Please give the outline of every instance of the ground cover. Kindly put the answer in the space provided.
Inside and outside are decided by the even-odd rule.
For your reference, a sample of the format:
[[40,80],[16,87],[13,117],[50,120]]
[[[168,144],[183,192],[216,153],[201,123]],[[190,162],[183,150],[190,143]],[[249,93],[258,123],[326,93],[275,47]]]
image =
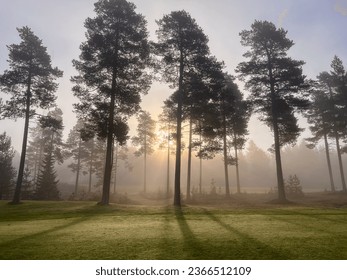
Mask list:
[[347,259],[347,207],[343,204],[311,203],[307,204],[299,203],[284,205],[261,204],[227,205],[211,205],[187,204],[179,210],[167,205],[123,205],[97,206],[95,202],[48,202],[26,201],[19,205],[9,205],[4,201],[0,201],[0,259]]

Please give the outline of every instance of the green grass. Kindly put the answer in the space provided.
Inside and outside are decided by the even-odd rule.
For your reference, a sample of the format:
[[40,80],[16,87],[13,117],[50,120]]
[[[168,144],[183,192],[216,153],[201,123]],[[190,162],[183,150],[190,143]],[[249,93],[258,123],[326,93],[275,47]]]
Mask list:
[[28,202],[18,205],[9,205],[1,200],[0,205],[0,259],[7,259],[347,259],[347,209],[308,207],[291,205],[284,207],[264,207],[243,209],[239,208],[234,209],[230,208],[218,209],[213,207],[195,206],[183,207],[181,212],[172,207],[158,206],[122,206],[118,205],[98,206],[93,202]]

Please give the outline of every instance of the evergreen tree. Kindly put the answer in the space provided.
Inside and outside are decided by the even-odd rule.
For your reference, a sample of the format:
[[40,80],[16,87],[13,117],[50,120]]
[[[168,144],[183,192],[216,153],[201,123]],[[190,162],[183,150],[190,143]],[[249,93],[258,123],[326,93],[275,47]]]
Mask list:
[[[243,95],[233,81],[231,77],[226,77],[226,85],[221,94],[219,99],[220,105],[219,107],[221,112],[222,126],[221,134],[223,138],[223,149],[225,169],[227,169],[227,165],[235,165],[237,194],[241,192],[240,188],[239,163],[238,153],[244,146],[246,142],[246,137],[248,133],[247,129],[251,111],[250,110],[250,103],[243,99]],[[228,151],[233,150],[233,154]]]
[[26,165],[23,176],[22,188],[21,195],[21,199],[29,200],[33,198],[33,193],[34,183],[32,177],[31,179],[31,174],[29,169],[27,165]]
[[347,137],[347,101],[347,73],[344,68],[342,60],[335,56],[331,64],[331,68],[330,75],[325,75],[326,77],[325,81],[328,87],[330,95],[331,102],[333,103],[332,111],[334,119],[332,123],[333,125],[333,136],[335,139],[340,171],[341,178],[342,184],[342,191],[347,192],[344,170],[342,159],[342,154],[343,150],[340,146],[340,140],[343,139],[346,141]]
[[154,53],[160,57],[158,68],[162,74],[163,80],[169,83],[174,87],[177,87],[177,114],[176,119],[177,129],[176,133],[177,137],[175,170],[175,179],[174,206],[181,206],[181,197],[180,199],[181,189],[180,183],[181,177],[181,149],[183,106],[184,98],[186,94],[184,86],[191,76],[188,74],[198,70],[196,65],[200,65],[200,60],[209,55],[208,39],[196,22],[186,11],[174,11],[157,21],[159,27],[156,32],[158,37],[158,43],[154,44]]
[[94,138],[94,137],[86,141],[85,142],[85,148],[88,155],[86,157],[82,157],[82,162],[87,168],[87,173],[89,177],[88,182],[88,193],[91,193],[91,189],[92,183],[93,173],[94,175],[96,171],[95,162],[95,148],[96,142]]
[[139,110],[139,104],[141,100],[140,94],[148,92],[150,80],[145,68],[149,65],[149,52],[148,33],[146,29],[146,22],[143,16],[135,12],[135,5],[124,0],[99,0],[95,5],[96,18],[87,18],[85,23],[87,40],[80,46],[81,52],[80,59],[72,61],[80,76],[71,78],[76,85],[73,89],[75,96],[81,100],[75,107],[78,113],[88,117],[87,122],[100,137],[106,139],[106,156],[104,173],[102,198],[100,204],[109,204],[109,199],[112,168],[112,153],[114,142],[124,143],[128,134],[127,119]]
[[255,21],[252,25],[250,30],[245,30],[240,33],[242,45],[251,49],[243,55],[250,61],[240,63],[237,68],[237,72],[240,73],[240,78],[246,82],[245,86],[251,93],[250,99],[256,112],[260,114],[260,119],[273,130],[274,138],[274,149],[276,161],[278,192],[278,199],[282,202],[286,202],[281,156],[281,147],[286,144],[296,143],[295,142],[301,131],[298,125],[295,113],[305,110],[308,106],[308,100],[303,96],[302,91],[308,89],[308,85],[302,72],[303,61],[294,60],[288,57],[287,53],[294,43],[286,37],[287,32],[281,28],[277,29],[274,24],[267,21]]
[[113,191],[114,195],[116,193],[117,183],[118,170],[120,166],[120,162],[122,161],[123,162],[125,167],[130,171],[132,171],[133,166],[129,163],[128,158],[128,147],[124,146],[120,146],[116,144],[114,148],[113,157],[113,174],[112,178],[113,184]]
[[65,145],[62,138],[63,131],[62,118],[63,113],[60,108],[56,108],[51,111],[45,116],[41,116],[38,121],[36,127],[29,129],[31,130],[29,144],[27,149],[26,164],[33,175],[33,179],[36,184],[37,182],[38,175],[41,167],[45,152],[52,147],[53,154],[57,163],[62,164],[66,155],[65,154]]
[[132,140],[132,144],[139,147],[135,154],[137,156],[144,155],[144,192],[146,192],[147,184],[147,156],[152,154],[154,151],[154,145],[156,144],[157,138],[155,132],[156,123],[151,117],[150,112],[142,111],[138,116],[138,124],[137,129],[138,135],[133,137]]
[[11,145],[11,138],[6,135],[6,131],[0,135],[0,200],[4,198],[8,198],[13,189],[14,183],[14,179],[16,172],[12,165],[12,161],[15,153]]
[[83,167],[82,163],[84,162],[83,159],[88,158],[89,160],[89,154],[84,141],[82,139],[82,134],[83,124],[82,120],[78,120],[77,124],[71,129],[66,142],[67,154],[68,157],[72,157],[73,162],[68,166],[76,175],[75,185],[75,189],[74,193],[77,195],[80,174],[83,172]]
[[170,107],[165,107],[164,105],[163,110],[163,111],[159,116],[159,120],[160,126],[159,130],[164,132],[163,140],[164,141],[159,144],[159,149],[166,149],[167,153],[166,184],[166,194],[167,198],[169,197],[170,189],[170,155],[175,153],[174,152],[174,148],[172,143],[174,139],[173,132],[174,130],[175,132],[175,114]]
[[35,192],[35,199],[40,200],[59,200],[60,196],[57,186],[58,182],[55,169],[54,168],[55,160],[51,150],[45,156],[38,179],[37,188]]
[[294,177],[293,175],[290,175],[288,179],[286,185],[285,183],[286,191],[289,195],[299,196],[303,196],[303,193],[301,184],[299,179],[295,173]]
[[8,46],[9,52],[9,70],[5,70],[4,74],[0,76],[0,84],[3,91],[11,94],[10,100],[6,102],[6,106],[4,116],[10,118],[25,118],[23,141],[18,177],[12,203],[19,203],[24,170],[29,126],[29,119],[35,116],[35,107],[47,108],[53,105],[55,100],[54,93],[57,89],[58,84],[53,81],[62,76],[62,72],[56,68],[52,68],[50,56],[48,55],[46,47],[43,46],[41,41],[32,31],[29,27],[23,27],[17,29],[22,40],[20,44],[13,44]]
[[334,120],[333,113],[333,107],[332,101],[330,97],[329,89],[324,81],[328,73],[321,73],[318,77],[318,82],[312,83],[311,98],[311,103],[309,109],[305,114],[309,125],[309,128],[312,134],[312,137],[306,139],[308,143],[307,147],[311,149],[317,146],[317,145],[322,138],[324,141],[326,158],[330,181],[331,189],[332,192],[335,192],[335,187],[332,170],[330,157],[328,137],[333,134],[333,126],[332,124]]

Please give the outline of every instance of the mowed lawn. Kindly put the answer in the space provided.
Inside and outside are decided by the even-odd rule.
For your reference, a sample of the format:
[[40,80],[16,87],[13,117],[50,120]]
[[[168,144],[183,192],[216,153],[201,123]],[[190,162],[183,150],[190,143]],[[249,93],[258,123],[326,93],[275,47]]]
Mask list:
[[121,205],[97,206],[95,202],[25,202],[19,205],[8,205],[5,201],[0,201],[0,259],[7,259],[347,259],[347,208],[327,208],[296,206],[279,206],[251,208],[223,208],[199,206],[184,206],[181,211],[169,206],[127,206]]

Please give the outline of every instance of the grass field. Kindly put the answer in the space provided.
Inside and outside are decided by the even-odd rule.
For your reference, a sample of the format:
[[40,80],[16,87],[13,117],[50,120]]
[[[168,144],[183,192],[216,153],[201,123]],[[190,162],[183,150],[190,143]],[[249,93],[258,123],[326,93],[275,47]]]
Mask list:
[[0,259],[7,259],[347,259],[347,208],[343,205],[316,205],[296,204],[284,206],[276,205],[244,206],[240,207],[190,205],[178,210],[170,206],[126,205],[97,206],[95,202],[25,202],[19,205],[8,205],[5,201],[0,201]]

